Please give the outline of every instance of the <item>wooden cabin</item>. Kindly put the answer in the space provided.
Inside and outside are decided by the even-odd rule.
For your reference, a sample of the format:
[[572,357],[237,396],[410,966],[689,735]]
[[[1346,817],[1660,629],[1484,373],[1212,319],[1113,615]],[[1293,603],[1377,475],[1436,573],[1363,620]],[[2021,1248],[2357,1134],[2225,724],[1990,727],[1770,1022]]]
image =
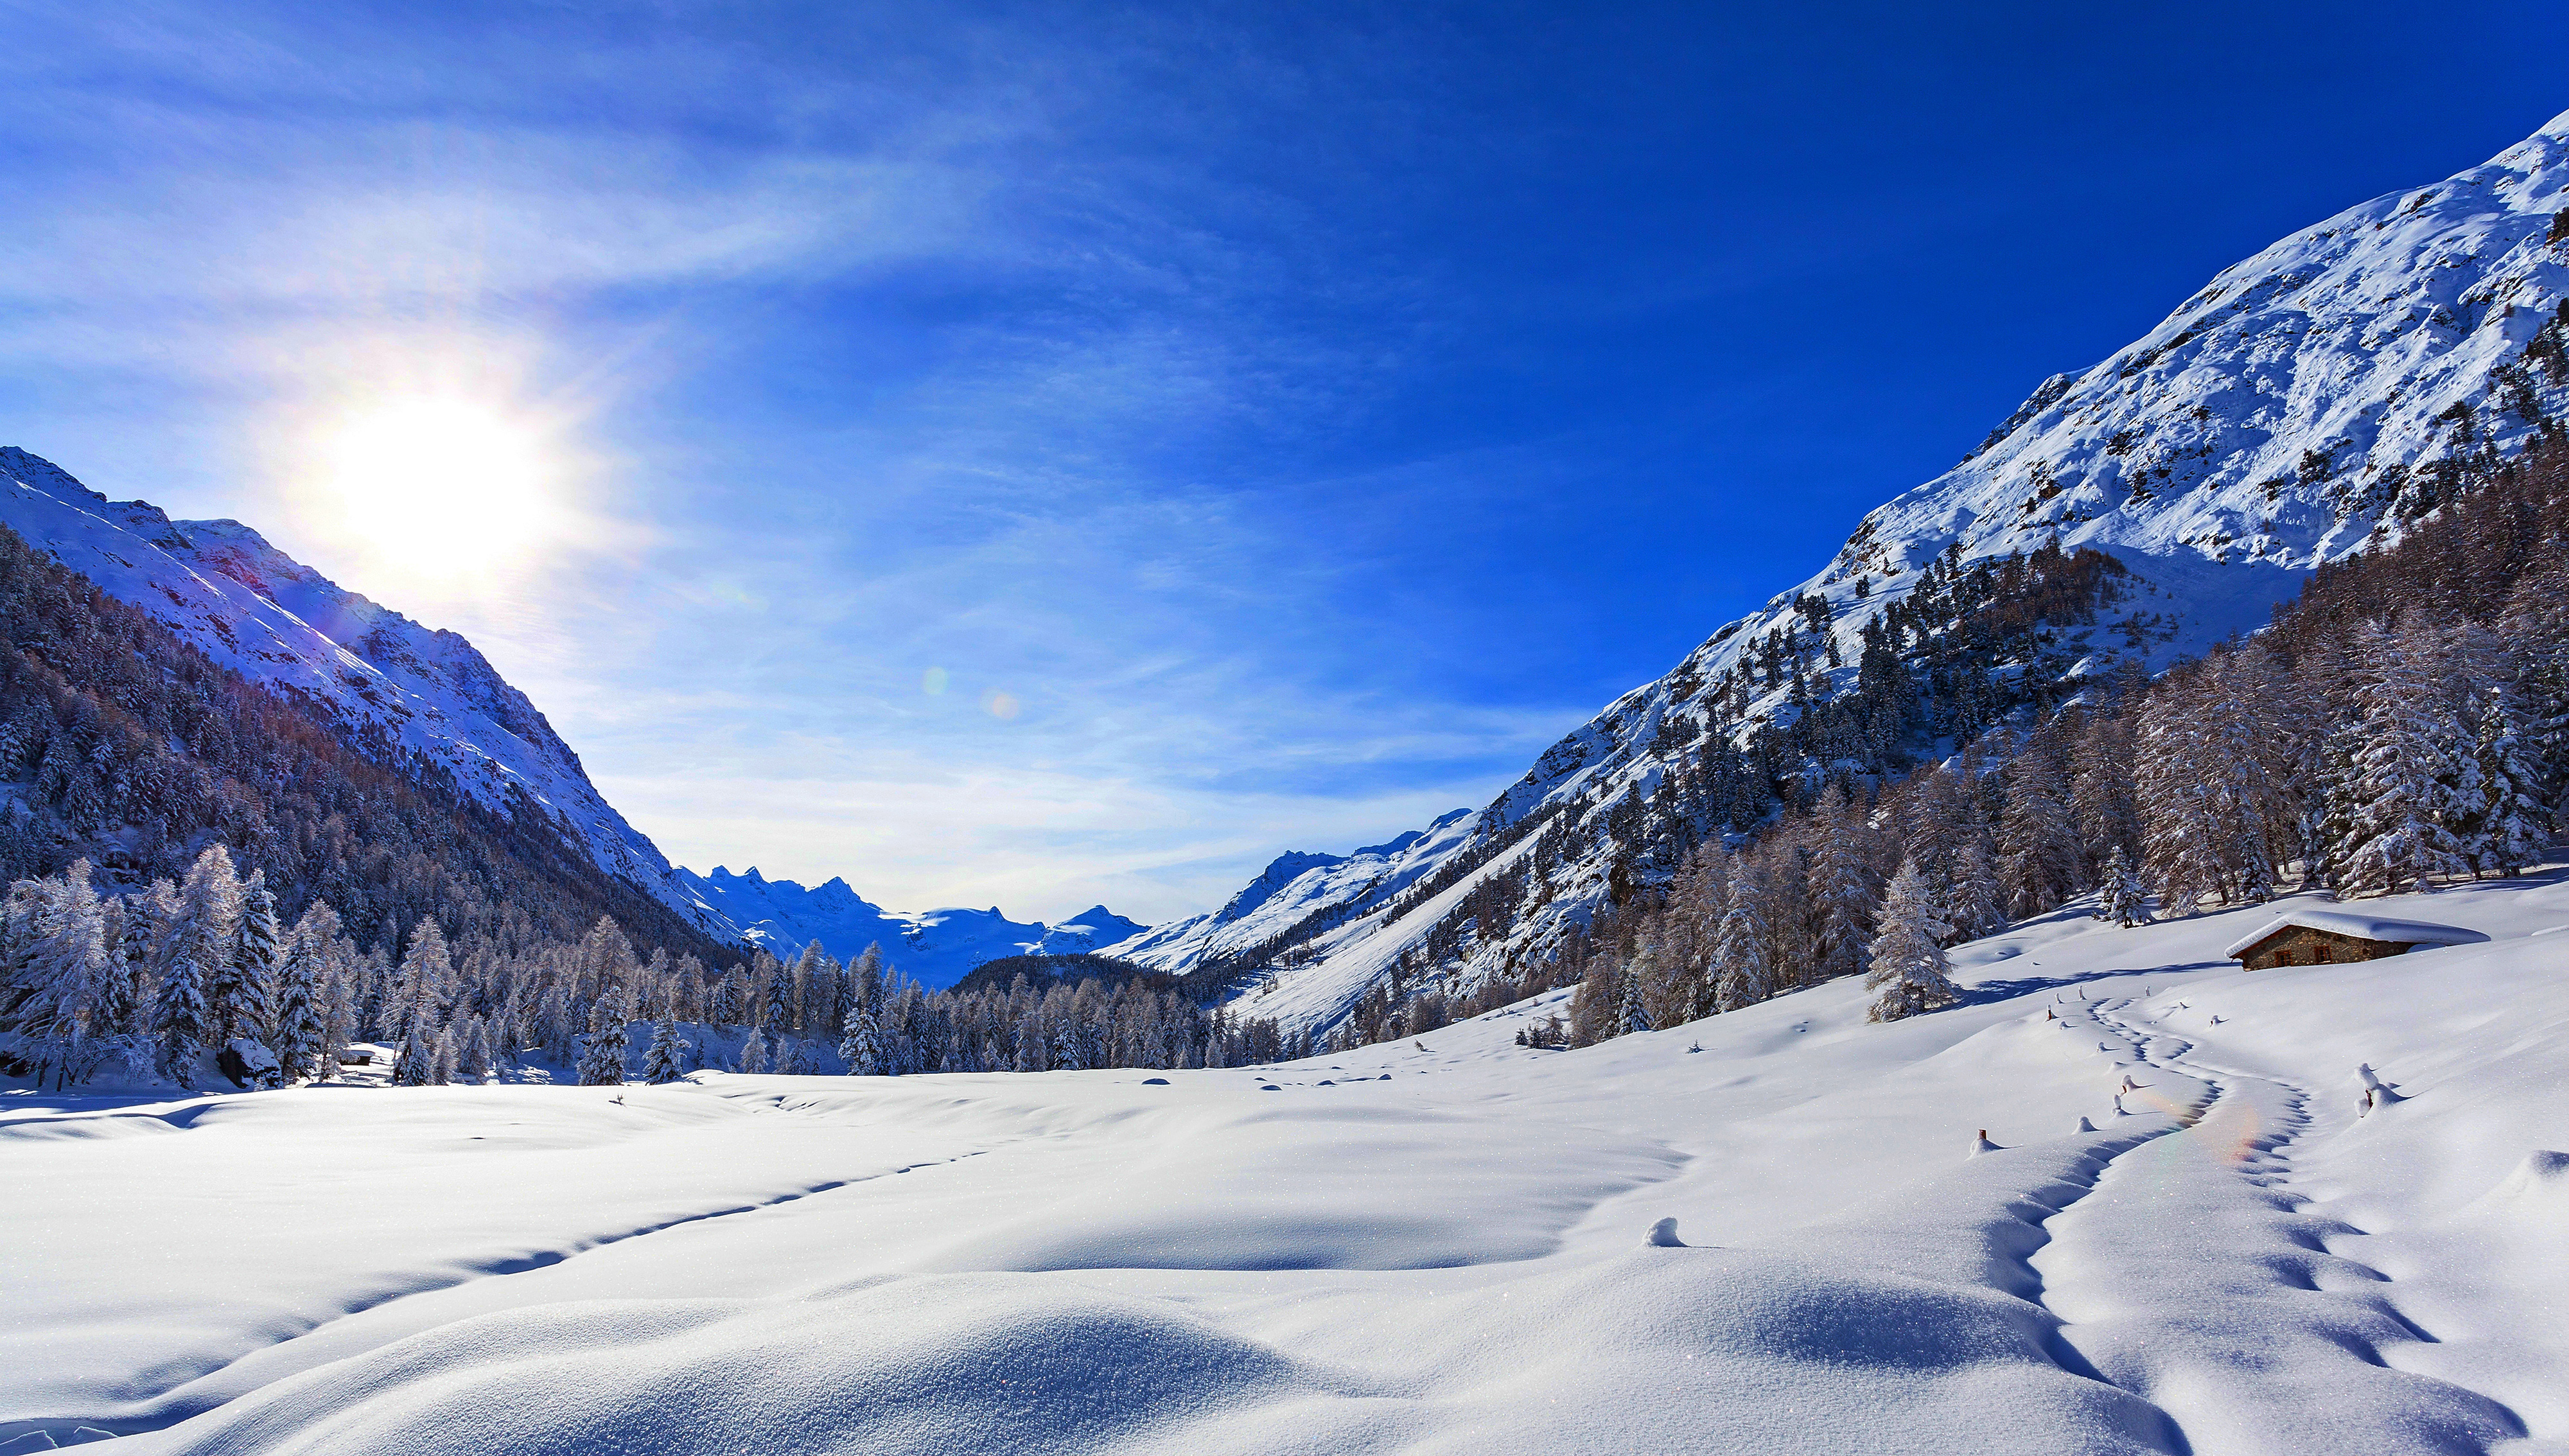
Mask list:
[[2338,910],[2309,909],[2289,912],[2228,947],[2223,953],[2240,961],[2244,969],[2256,970],[2288,966],[2364,961],[2402,954],[2414,948],[2476,942],[2489,938],[2479,932],[2451,925],[2396,919]]

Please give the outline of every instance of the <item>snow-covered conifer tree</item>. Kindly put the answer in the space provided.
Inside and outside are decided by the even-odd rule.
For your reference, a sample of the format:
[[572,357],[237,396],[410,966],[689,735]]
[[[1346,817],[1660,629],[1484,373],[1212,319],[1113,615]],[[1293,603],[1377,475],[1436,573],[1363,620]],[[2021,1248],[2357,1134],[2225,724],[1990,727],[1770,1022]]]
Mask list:
[[1849,808],[1834,783],[1824,794],[1814,814],[1814,839],[1809,867],[1809,895],[1814,915],[1813,975],[1817,979],[1830,979],[1863,971],[1878,900],[1874,871],[1863,838],[1865,832],[1857,812]]
[[1869,963],[1867,988],[1875,993],[1868,1019],[1890,1022],[1954,1003],[1960,993],[1949,977],[1942,942],[1953,928],[1934,912],[1925,881],[1914,862],[1905,862],[1886,889]]
[[239,998],[235,963],[242,889],[225,846],[215,843],[198,855],[179,889],[177,914],[170,928],[171,955],[192,965],[199,1041],[215,1045],[242,1033],[234,1024]]
[[843,1039],[838,1049],[850,1075],[883,1075],[886,1069],[881,1030],[872,1008],[861,999],[852,1002],[843,1024]]
[[2350,841],[2343,852],[2345,894],[2364,897],[2434,889],[2435,880],[2467,869],[2463,843],[2454,828],[2465,810],[2458,798],[2459,766],[2468,757],[2463,738],[2420,637],[2367,628],[2362,640],[2365,675],[2356,694],[2363,721]]
[[436,1038],[426,1023],[414,1023],[398,1048],[391,1079],[394,1086],[437,1086]]
[[152,1015],[152,1031],[158,1059],[165,1073],[184,1086],[193,1087],[195,1057],[202,1051],[207,1030],[203,980],[195,955],[182,952],[173,956],[155,992]]
[[1995,866],[1986,844],[1976,836],[1962,845],[1955,857],[1955,878],[1949,893],[1947,908],[1952,917],[1954,938],[1968,939],[1992,932],[2006,925],[2006,915]]
[[1645,982],[1655,970],[1656,945],[1646,936],[1625,968],[1617,1010],[1614,1036],[1653,1029],[1645,991]]
[[461,1080],[478,1084],[489,1081],[496,1071],[494,1036],[489,1022],[477,1013],[468,1013],[458,1025],[456,1038],[457,1052],[456,1073]]
[[21,882],[10,889],[10,937],[26,945],[8,979],[20,989],[0,985],[0,1005],[7,1013],[0,1027],[18,1031],[35,1051],[40,1085],[49,1076],[59,1088],[85,1074],[93,1057],[105,1049],[92,1044],[104,1029],[99,1016],[111,971],[106,941],[106,915],[91,881],[91,865],[77,860],[60,881]]
[[429,1084],[442,1086],[455,1082],[460,1071],[461,1051],[456,1037],[454,1024],[450,1024],[440,1028],[431,1050],[431,1069],[428,1076]]
[[743,1042],[739,1058],[740,1071],[745,1074],[758,1074],[768,1071],[768,1044],[763,1029],[753,1026]]
[[2147,890],[2136,872],[2125,859],[2122,847],[2117,845],[2109,850],[2100,874],[2101,883],[2096,918],[2111,920],[2118,925],[2133,926],[2148,923]]
[[780,964],[771,968],[767,975],[761,1024],[773,1040],[780,1042],[795,1030],[795,1009],[792,973]]
[[1773,971],[1767,948],[1771,929],[1766,916],[1768,894],[1763,872],[1748,870],[1734,877],[1728,908],[1717,929],[1713,954],[1714,1003],[1717,1010],[1727,1012],[1765,1000],[1774,990]]
[[647,1049],[641,1075],[646,1083],[660,1084],[680,1080],[684,1074],[681,1064],[681,1043],[674,1023],[664,1019],[655,1024],[651,1041]]
[[215,1017],[230,1037],[245,1037],[274,1049],[275,1020],[273,981],[278,954],[279,928],[275,899],[267,887],[263,870],[253,870],[241,889],[234,943],[223,974],[217,980],[211,997]]
[[2543,798],[2543,776],[2533,762],[2508,694],[2492,691],[2482,702],[2475,751],[2480,801],[2468,809],[2468,853],[2474,869],[2510,876],[2538,860],[2551,838],[2551,816]]
[[414,927],[400,968],[397,1004],[387,1010],[394,1023],[391,1033],[406,1038],[414,1027],[421,1028],[425,1042],[433,1044],[436,1031],[444,1026],[456,979],[448,943],[436,918],[423,915]]
[[299,925],[288,933],[279,958],[276,977],[278,988],[276,1053],[285,1077],[323,1078],[336,1068],[330,1064],[337,1048],[330,1045],[321,991],[314,981],[323,950],[311,944],[305,926]]
[[[627,1048],[626,1028],[620,998],[609,996],[600,999],[593,1008],[576,1071],[579,1085],[620,1085],[624,1080],[624,1059]],[[749,1052],[745,1047],[743,1071],[754,1070],[747,1064]],[[760,1057],[763,1070],[764,1049],[761,1045]],[[753,1031],[752,1042],[758,1041]]]
[[2077,892],[2081,881],[2081,857],[2071,819],[2054,769],[2047,755],[2028,752],[2011,763],[2006,774],[2006,801],[1997,831],[1998,877],[2008,915],[2024,918],[2051,909]]

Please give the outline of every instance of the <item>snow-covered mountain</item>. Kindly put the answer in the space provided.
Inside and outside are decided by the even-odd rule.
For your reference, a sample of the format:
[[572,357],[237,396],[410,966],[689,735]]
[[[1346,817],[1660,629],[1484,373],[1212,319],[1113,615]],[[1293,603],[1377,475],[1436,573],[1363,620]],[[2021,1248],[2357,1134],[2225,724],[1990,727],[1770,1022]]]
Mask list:
[[177,522],[146,502],[111,503],[50,463],[15,447],[0,448],[0,522],[112,596],[146,610],[218,664],[308,705],[380,761],[404,760],[445,775],[474,800],[505,815],[533,812],[549,816],[597,868],[632,884],[720,940],[739,940],[739,930],[696,897],[654,845],[599,795],[574,754],[523,692],[506,682],[470,641],[452,631],[434,630],[339,586],[234,521]]
[[809,889],[791,880],[768,880],[754,867],[739,875],[719,866],[702,876],[681,868],[676,874],[692,896],[739,927],[742,939],[789,961],[816,938],[831,955],[845,961],[874,943],[882,945],[887,961],[930,988],[946,987],[980,963],[1011,955],[1087,952],[1147,934],[1146,927],[1097,905],[1063,924],[1012,921],[997,909],[948,908],[917,912],[887,910],[864,900],[840,878]]
[[1319,911],[1338,910],[1353,913],[1385,903],[1445,862],[1453,850],[1471,840],[1478,816],[1460,808],[1436,819],[1423,831],[1408,831],[1385,843],[1358,848],[1346,856],[1301,852],[1282,854],[1219,910],[1159,925],[1108,947],[1106,953],[1164,970],[1184,972],[1208,961],[1254,956],[1263,945]]
[[[2374,198],[2291,236],[2221,273],[2147,334],[2088,369],[2051,378],[1957,467],[1872,511],[1824,569],[1711,636],[1665,676],[1629,692],[1559,743],[1467,825],[1447,855],[1474,874],[1402,913],[1328,920],[1333,909],[1354,910],[1355,883],[1305,894],[1303,955],[1276,963],[1258,1011],[1304,1025],[1329,1025],[1401,953],[1455,932],[1464,899],[1494,876],[1525,875],[1521,911],[1496,935],[1469,924],[1450,962],[1462,975],[1536,954],[1608,897],[1612,875],[1652,831],[1651,799],[1702,745],[1748,746],[1760,725],[1784,725],[1857,688],[1863,650],[1935,567],[1944,572],[2057,544],[2109,554],[2124,570],[2071,618],[2046,627],[2045,692],[2130,660],[2154,668],[2265,621],[2316,566],[2381,543],[2525,445],[2544,418],[2569,411],[2569,114],[2521,144],[2441,182]],[[1999,663],[2001,681],[2029,689],[2035,663]],[[1213,951],[1203,938],[1163,962],[1176,969]]]

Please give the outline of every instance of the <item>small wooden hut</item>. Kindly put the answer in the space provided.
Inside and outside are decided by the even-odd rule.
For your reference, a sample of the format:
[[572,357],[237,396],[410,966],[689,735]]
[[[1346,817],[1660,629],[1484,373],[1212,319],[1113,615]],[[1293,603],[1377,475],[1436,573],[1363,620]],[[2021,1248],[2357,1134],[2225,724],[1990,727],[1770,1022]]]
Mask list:
[[2487,935],[2466,928],[2429,922],[2397,919],[2339,910],[2308,909],[2292,910],[2229,946],[2223,953],[2240,961],[2244,969],[2255,970],[2284,966],[2363,961],[2405,953],[2415,947],[2459,944],[2487,940]]

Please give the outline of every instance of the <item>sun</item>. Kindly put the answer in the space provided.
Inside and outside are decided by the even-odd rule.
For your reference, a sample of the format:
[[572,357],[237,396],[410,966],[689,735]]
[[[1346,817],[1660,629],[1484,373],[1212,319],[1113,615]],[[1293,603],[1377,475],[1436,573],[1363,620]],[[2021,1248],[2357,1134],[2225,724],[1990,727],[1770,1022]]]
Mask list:
[[371,400],[321,424],[312,441],[308,469],[308,505],[323,527],[354,545],[425,575],[453,575],[494,568],[532,554],[559,538],[566,526],[560,453],[545,426],[489,401],[458,395],[425,395]]

